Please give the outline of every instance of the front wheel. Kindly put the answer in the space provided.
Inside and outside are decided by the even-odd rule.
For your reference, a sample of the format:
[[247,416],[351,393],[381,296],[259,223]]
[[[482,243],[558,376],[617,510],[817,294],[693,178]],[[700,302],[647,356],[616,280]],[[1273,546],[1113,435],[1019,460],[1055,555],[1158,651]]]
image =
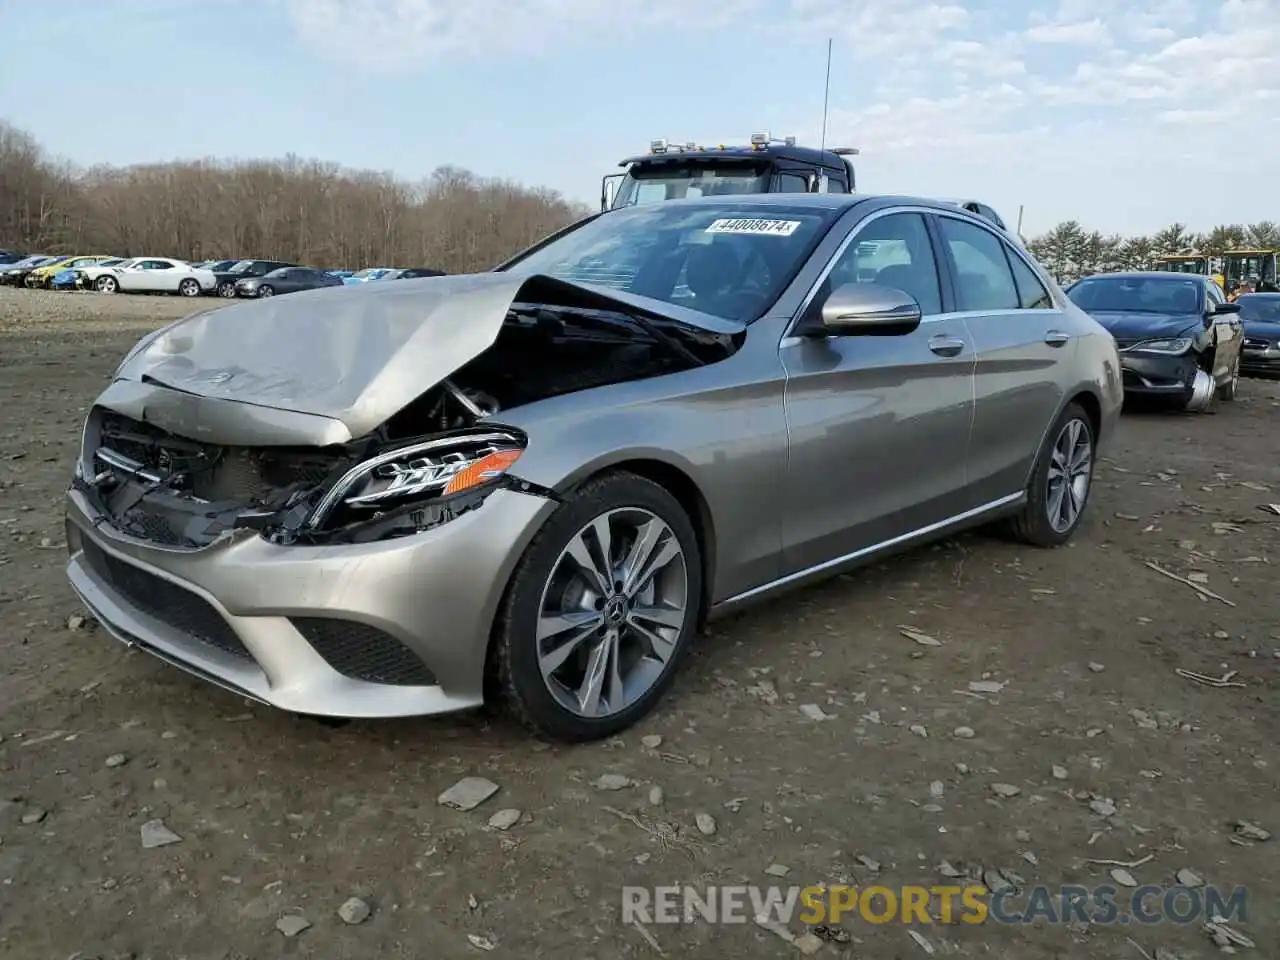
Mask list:
[[694,527],[678,501],[664,487],[634,474],[618,472],[590,481],[557,509],[526,550],[513,575],[494,628],[498,678],[511,712],[539,735],[567,742],[584,742],[610,736],[634,724],[654,707],[672,681],[696,630],[703,579],[700,550]]
[[258,292],[258,297],[270,297],[274,295],[275,291],[270,285],[260,285]]
[[189,298],[198,296],[201,290],[199,282],[193,278],[186,278],[181,281],[177,290],[181,296]]
[[118,293],[119,287],[118,281],[112,276],[107,275],[99,278],[95,283],[95,288],[99,293],[110,294]]
[[217,295],[222,298],[233,298],[237,295],[234,284],[230,282],[222,282],[217,287]]
[[1091,419],[1082,407],[1074,403],[1067,406],[1050,432],[1048,442],[1038,457],[1027,491],[1027,502],[1021,513],[1011,520],[1011,531],[1017,539],[1034,546],[1055,547],[1064,544],[1073,536],[1084,514],[1090,493],[1094,463],[1095,431]]

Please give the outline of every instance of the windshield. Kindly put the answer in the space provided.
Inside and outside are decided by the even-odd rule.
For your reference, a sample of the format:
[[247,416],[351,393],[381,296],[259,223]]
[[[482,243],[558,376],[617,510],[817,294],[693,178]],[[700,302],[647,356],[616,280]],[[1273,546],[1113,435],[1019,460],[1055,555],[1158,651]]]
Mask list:
[[679,202],[608,212],[583,223],[504,268],[519,273],[540,273],[571,281],[590,283],[749,323],[763,314],[791,280],[838,215],[840,210],[776,204]]
[[633,165],[620,181],[613,207],[618,208],[686,198],[763,193],[768,191],[769,168],[757,163],[741,162],[683,163],[678,165],[667,162],[649,165]]
[[98,263],[97,266],[106,267],[118,266],[126,262],[121,258],[109,258]]
[[1240,315],[1243,320],[1259,322],[1280,323],[1280,296],[1245,295],[1238,298],[1236,302],[1240,307]]
[[385,272],[389,268],[366,268],[351,275],[356,279],[375,278]]
[[1134,312],[1173,315],[1195,314],[1201,311],[1201,285],[1198,281],[1164,277],[1111,276],[1086,278],[1073,285],[1067,292],[1068,297],[1080,308],[1092,312]]
[[255,261],[251,260],[243,260],[234,264],[227,272],[232,273],[242,273],[247,271],[254,265]]

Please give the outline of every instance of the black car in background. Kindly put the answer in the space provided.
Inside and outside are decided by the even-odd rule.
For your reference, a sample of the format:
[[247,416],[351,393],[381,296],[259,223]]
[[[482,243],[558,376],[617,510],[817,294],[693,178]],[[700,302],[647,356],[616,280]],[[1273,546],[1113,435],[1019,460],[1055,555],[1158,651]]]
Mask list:
[[20,253],[6,250],[0,250],[0,265],[9,265],[17,262],[23,259],[25,255]]
[[219,297],[230,298],[237,296],[236,285],[239,280],[259,278],[279,268],[298,266],[292,263],[270,260],[245,259],[237,262],[225,271],[213,271],[217,282],[214,290]]
[[228,259],[208,260],[193,265],[199,268],[208,270],[215,273],[225,272],[229,271],[232,267],[240,261],[237,257]]
[[1105,274],[1082,278],[1066,290],[1067,296],[1111,332],[1119,349],[1125,395],[1166,399],[1186,410],[1203,410],[1215,398],[1234,401],[1239,380],[1244,333],[1238,304],[1228,303],[1220,287],[1209,277],[1173,272],[1137,271]]
[[1250,376],[1280,377],[1280,292],[1261,292],[1241,295],[1236,300],[1244,328],[1244,338],[1241,365],[1242,372]]
[[0,285],[22,286],[28,274],[39,267],[53,261],[56,257],[48,255],[31,255],[7,264],[0,264]]
[[343,280],[324,271],[308,267],[296,266],[284,266],[258,277],[249,277],[236,281],[234,294],[238,297],[266,297],[328,287],[344,287]]
[[405,268],[384,279],[411,279],[427,277],[442,276],[447,275],[444,271],[428,268]]

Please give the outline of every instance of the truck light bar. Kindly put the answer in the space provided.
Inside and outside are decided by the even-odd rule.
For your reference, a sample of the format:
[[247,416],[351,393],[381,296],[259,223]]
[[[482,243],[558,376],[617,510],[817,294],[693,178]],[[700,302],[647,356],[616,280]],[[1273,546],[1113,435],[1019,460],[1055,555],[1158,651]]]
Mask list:
[[[665,138],[655,138],[650,141],[650,153],[657,155],[672,153],[703,152],[712,149],[725,150],[731,148],[722,142],[711,146],[699,144],[695,140],[682,143],[674,143]],[[780,144],[790,147],[797,146],[798,141],[796,136],[790,135],[783,138],[775,138],[766,133],[752,133],[750,137],[749,149],[758,151],[767,149],[771,144]],[[856,156],[860,152],[858,148],[846,147],[831,148],[830,152],[840,156]]]

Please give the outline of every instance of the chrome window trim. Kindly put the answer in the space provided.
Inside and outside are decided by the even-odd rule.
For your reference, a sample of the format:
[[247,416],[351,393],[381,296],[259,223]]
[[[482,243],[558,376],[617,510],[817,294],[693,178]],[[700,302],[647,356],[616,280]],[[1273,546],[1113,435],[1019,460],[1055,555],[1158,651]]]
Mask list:
[[[842,256],[868,225],[881,217],[902,213],[914,213],[952,219],[980,228],[992,236],[1012,255],[1017,255],[1039,280],[1055,305],[1048,308],[1008,308],[1000,310],[952,311],[922,316],[921,325],[974,317],[1008,313],[1017,315],[1059,313],[1065,309],[1066,293],[1059,293],[1055,285],[1048,283],[1041,267],[1024,251],[1011,242],[982,217],[961,208],[944,208],[906,204],[887,207],[869,214],[843,239],[804,296],[799,307],[789,322],[782,338],[782,346],[804,339],[793,335],[794,330],[810,307],[814,298]],[[935,267],[941,284],[941,277],[935,254]]]
[[[996,230],[991,229],[991,224],[974,215],[967,217],[956,216],[954,211],[937,211],[939,218],[949,218],[972,225],[984,230],[998,241],[1005,248],[1007,255],[1016,255],[1032,272],[1037,278],[1055,306],[1051,308],[1024,308],[1020,307],[986,311],[966,311],[966,313],[976,315],[989,315],[995,313],[1016,313],[1020,314],[1032,312],[1061,311],[1066,306],[1061,303],[1052,286],[1046,282],[1046,278],[1038,264],[1024,251]],[[1017,289],[1016,277],[1013,277],[1015,289]]]
[[[915,213],[923,215],[937,212],[936,208],[910,205],[898,205],[878,210],[863,218],[853,230],[842,240],[804,296],[796,312],[791,319],[783,335],[784,342],[792,338],[792,332],[809,309],[817,293],[843,255],[868,225],[885,216],[902,213]],[[944,314],[933,314],[922,318],[921,324],[931,322]],[[941,280],[940,273],[938,278],[941,292]]]

